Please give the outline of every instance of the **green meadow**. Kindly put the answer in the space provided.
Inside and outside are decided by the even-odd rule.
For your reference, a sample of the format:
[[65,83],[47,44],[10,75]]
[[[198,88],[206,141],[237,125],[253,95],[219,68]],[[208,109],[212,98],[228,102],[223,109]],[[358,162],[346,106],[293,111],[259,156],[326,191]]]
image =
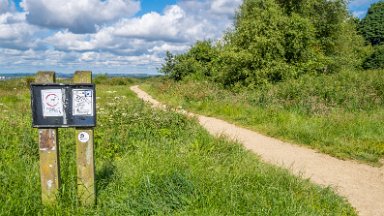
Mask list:
[[[129,89],[129,85],[138,81],[129,79],[109,79],[104,77],[95,79],[97,86],[97,126],[95,130],[95,148],[97,205],[92,208],[79,206],[76,194],[76,170],[74,129],[59,129],[61,178],[62,184],[56,206],[42,206],[40,197],[39,154],[37,139],[37,129],[32,128],[29,89],[28,83],[33,79],[0,81],[0,215],[307,215],[356,215],[354,209],[342,198],[336,195],[331,189],[314,185],[307,180],[292,176],[288,171],[261,162],[257,156],[243,149],[239,144],[220,138],[214,138],[198,125],[197,121],[176,113],[152,109],[150,106],[137,99]],[[276,128],[277,121],[284,122],[291,118],[305,122],[307,114],[298,107],[283,112],[269,97],[265,98],[266,111],[262,112],[260,105],[249,106],[261,99],[261,91],[253,93],[258,96],[253,103],[246,94],[238,98],[239,102],[245,102],[246,108],[235,111],[237,115],[227,115],[237,103],[230,101],[231,93],[215,88],[209,88],[204,83],[189,85],[189,96],[183,96],[187,88],[179,85],[159,83],[153,83],[169,90],[183,89],[175,99],[189,98],[181,101],[183,106],[206,113],[214,111],[233,120],[235,116],[241,122],[251,121],[248,125],[260,128]],[[251,113],[255,110],[267,117],[274,110],[280,114],[272,121],[263,120],[263,116],[249,120],[243,117],[245,113]],[[371,121],[366,112],[357,116],[349,115],[351,119],[361,118],[360,124]],[[213,108],[207,109],[208,105],[217,105],[223,101],[227,102],[217,110]],[[284,129],[275,129],[268,132],[279,134]],[[197,94],[198,87],[204,87],[206,91]],[[170,98],[172,90],[160,98]],[[316,117],[322,123],[322,110]],[[370,114],[376,113],[379,108],[372,108]],[[332,116],[335,111],[323,110]],[[381,116],[379,112],[376,116],[378,124]],[[348,113],[347,107],[341,111]],[[286,123],[284,130],[290,129]],[[216,91],[223,93],[215,96]],[[197,99],[203,99],[200,103]]]
[[253,89],[241,88],[236,90],[224,88],[219,84],[208,81],[201,81],[190,79],[178,82],[163,78],[152,79],[142,86],[156,98],[174,107],[182,107],[188,110],[207,115],[221,118],[241,126],[255,130],[264,134],[290,142],[307,146],[342,159],[351,159],[374,165],[381,165],[380,161],[384,155],[384,78],[382,70],[360,71],[355,70],[351,71],[345,71],[335,74],[306,75],[296,79],[291,79],[274,84],[266,85]]

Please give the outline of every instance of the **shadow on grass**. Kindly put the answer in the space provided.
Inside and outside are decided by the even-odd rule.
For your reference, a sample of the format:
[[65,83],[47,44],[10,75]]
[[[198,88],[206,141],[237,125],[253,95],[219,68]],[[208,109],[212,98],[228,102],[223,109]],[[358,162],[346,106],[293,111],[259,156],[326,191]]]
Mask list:
[[116,166],[111,161],[107,161],[103,163],[100,170],[96,173],[96,194],[97,192],[102,190],[105,189],[112,180],[114,177],[116,173]]

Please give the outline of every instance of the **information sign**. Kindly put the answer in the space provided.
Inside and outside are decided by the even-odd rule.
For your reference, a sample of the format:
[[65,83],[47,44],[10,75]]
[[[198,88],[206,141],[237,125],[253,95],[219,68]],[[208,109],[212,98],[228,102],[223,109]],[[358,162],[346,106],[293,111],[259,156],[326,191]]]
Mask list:
[[63,116],[63,104],[62,99],[63,97],[61,89],[44,89],[46,90],[41,90],[43,111],[43,116],[46,117]]
[[96,125],[95,98],[95,88],[93,84],[31,84],[31,102],[33,122],[33,127],[44,128],[71,127],[93,127]]
[[93,91],[91,90],[77,89],[73,89],[72,91],[73,97],[72,96],[73,102],[72,101],[73,106],[73,115],[79,115],[92,116],[93,114]]

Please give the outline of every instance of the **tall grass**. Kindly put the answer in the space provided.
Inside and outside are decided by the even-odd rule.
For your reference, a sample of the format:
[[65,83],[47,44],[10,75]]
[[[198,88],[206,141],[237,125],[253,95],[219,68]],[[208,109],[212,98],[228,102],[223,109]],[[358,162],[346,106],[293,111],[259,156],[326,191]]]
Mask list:
[[97,85],[97,102],[98,124],[95,133],[97,204],[93,209],[79,206],[76,196],[75,137],[73,129],[59,129],[59,135],[61,159],[62,185],[57,205],[50,207],[42,207],[40,196],[39,159],[37,137],[37,130],[31,128],[28,88],[20,81],[0,82],[0,102],[2,109],[0,116],[0,215],[356,215],[353,209],[344,199],[337,196],[330,189],[312,185],[310,182],[290,175],[288,171],[264,164],[254,155],[246,151],[236,143],[212,137],[193,120],[179,114],[152,109],[136,98],[126,85]]
[[363,72],[345,71],[339,74],[327,75],[308,75],[296,80],[290,80],[273,85],[265,86],[251,90],[242,89],[235,91],[226,90],[212,83],[192,81],[177,83],[165,80],[153,80],[143,87],[158,98],[174,106],[180,106],[200,113],[219,117],[238,124],[284,140],[309,146],[334,156],[345,159],[353,159],[377,165],[384,154],[384,80],[383,71],[369,71]]

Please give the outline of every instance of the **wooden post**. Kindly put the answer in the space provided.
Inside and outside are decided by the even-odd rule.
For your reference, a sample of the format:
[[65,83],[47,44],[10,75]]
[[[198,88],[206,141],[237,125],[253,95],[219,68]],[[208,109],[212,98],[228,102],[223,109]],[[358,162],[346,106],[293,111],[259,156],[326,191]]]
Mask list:
[[[60,184],[60,172],[59,153],[58,132],[57,128],[53,129],[38,129],[39,136],[40,168],[41,181],[42,195],[42,203],[45,205],[51,205],[56,203],[56,198],[59,190]],[[36,76],[36,83],[55,83],[55,72],[38,72]]]
[[[85,206],[90,206],[94,205],[96,201],[95,178],[94,153],[94,143],[93,139],[94,135],[94,131],[93,128],[76,128],[76,144],[77,166],[77,179],[78,193],[79,199],[81,204]],[[74,77],[74,83],[92,83],[92,71],[76,71]]]

